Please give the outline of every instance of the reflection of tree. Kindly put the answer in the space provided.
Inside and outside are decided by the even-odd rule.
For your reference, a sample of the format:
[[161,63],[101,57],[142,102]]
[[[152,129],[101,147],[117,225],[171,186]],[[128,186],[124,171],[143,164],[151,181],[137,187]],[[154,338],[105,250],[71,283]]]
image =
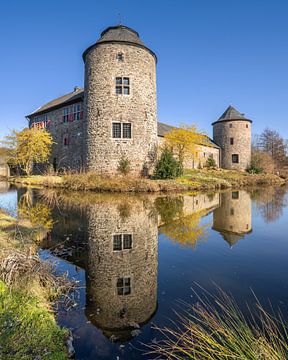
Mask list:
[[51,230],[53,226],[52,214],[51,210],[49,206],[43,203],[38,201],[34,206],[32,194],[30,190],[29,190],[24,194],[22,195],[18,203],[18,210],[20,218],[25,218],[30,220],[32,226],[44,229],[47,231]]
[[281,217],[283,212],[283,208],[287,206],[287,199],[285,198],[286,190],[285,188],[267,188],[263,189],[258,189],[253,191],[251,195],[252,199],[255,201],[258,211],[261,215],[266,223],[275,221]]
[[155,204],[161,218],[161,224],[160,231],[172,240],[184,245],[190,246],[194,248],[199,240],[204,238],[206,234],[207,225],[199,225],[201,219],[207,212],[207,210],[196,211],[188,215],[184,213],[183,209],[184,201],[183,197],[170,198],[168,197],[166,198],[160,198],[156,199]]

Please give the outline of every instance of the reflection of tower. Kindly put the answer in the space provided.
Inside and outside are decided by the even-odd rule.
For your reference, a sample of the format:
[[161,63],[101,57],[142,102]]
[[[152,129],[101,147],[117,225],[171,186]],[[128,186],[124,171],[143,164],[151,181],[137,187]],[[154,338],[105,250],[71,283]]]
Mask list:
[[219,232],[223,236],[224,240],[228,242],[231,246],[238,242],[244,235],[252,231],[251,199],[249,194],[244,191],[234,191],[230,192],[226,192],[221,194],[221,206],[214,211],[213,218],[213,229]]
[[158,254],[157,243],[158,234],[156,213],[151,211],[147,203],[136,198],[131,199],[120,197],[110,198],[90,207],[88,217],[89,255],[87,273],[87,304],[86,313],[91,321],[98,327],[102,329],[105,335],[120,340],[126,340],[132,336],[133,328],[148,321],[155,312],[157,304],[157,258]]

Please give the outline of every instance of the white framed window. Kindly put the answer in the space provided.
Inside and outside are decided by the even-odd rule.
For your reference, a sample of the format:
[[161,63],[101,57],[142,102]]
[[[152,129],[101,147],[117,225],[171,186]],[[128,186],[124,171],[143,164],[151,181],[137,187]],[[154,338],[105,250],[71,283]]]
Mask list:
[[116,77],[115,82],[115,93],[119,95],[125,94],[123,95],[129,95],[130,93],[130,78],[128,77]]
[[117,139],[131,139],[132,137],[132,125],[131,123],[127,123],[113,122],[112,125],[112,138]]
[[127,295],[131,294],[131,279],[132,278],[128,277],[117,278],[117,294],[122,296],[123,295]]
[[117,53],[116,58],[118,61],[124,61],[124,54],[122,53]]
[[114,234],[113,237],[113,251],[119,251],[132,249],[132,238],[133,238],[132,234],[128,233],[125,233],[121,234]]

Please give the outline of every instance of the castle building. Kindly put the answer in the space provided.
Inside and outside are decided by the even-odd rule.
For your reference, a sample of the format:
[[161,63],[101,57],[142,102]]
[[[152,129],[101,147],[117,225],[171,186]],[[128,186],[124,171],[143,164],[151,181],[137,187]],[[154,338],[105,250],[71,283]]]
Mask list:
[[[141,40],[138,33],[132,29],[123,25],[109,27],[101,33],[100,39],[82,53],[85,66],[84,90],[75,86],[74,91],[48,102],[26,117],[30,127],[45,128],[51,132],[54,142],[51,159],[54,169],[90,170],[97,173],[110,174],[116,173],[122,159],[128,159],[133,174],[142,175],[147,175],[152,173],[157,157],[157,149],[163,142],[164,135],[174,127],[158,122],[157,115],[156,70],[157,56]],[[244,170],[249,166],[251,155],[251,120],[247,119],[235,109],[230,106],[220,118],[213,125],[214,135],[212,140],[208,138],[207,145],[199,144],[197,155],[193,158],[185,159],[184,167],[193,168],[203,167],[209,157],[213,157],[217,166],[232,169]]]

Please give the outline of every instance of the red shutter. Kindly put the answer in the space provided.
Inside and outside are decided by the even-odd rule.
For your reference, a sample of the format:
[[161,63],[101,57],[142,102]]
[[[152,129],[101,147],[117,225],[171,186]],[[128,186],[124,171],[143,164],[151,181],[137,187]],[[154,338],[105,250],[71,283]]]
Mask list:
[[81,111],[80,114],[80,119],[83,119],[83,111]]

